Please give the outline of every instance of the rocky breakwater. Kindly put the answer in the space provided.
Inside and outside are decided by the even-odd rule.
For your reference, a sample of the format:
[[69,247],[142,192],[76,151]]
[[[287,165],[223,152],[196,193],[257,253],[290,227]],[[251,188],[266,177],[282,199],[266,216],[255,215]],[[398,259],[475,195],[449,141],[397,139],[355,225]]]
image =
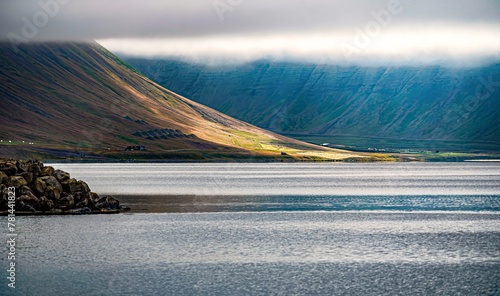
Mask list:
[[15,187],[15,209],[17,214],[85,214],[116,213],[129,209],[126,207],[120,206],[119,201],[110,196],[101,197],[97,194],[91,191],[88,185],[83,181],[71,178],[70,174],[61,170],[57,170],[50,166],[44,166],[42,162],[35,160],[0,160],[0,190],[1,196],[0,207],[0,211],[5,214],[8,209],[8,195]]

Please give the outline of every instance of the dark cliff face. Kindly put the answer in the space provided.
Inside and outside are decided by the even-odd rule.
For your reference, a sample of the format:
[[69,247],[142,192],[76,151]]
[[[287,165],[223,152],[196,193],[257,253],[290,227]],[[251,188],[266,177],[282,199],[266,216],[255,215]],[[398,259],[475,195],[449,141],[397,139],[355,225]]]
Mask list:
[[232,116],[278,133],[392,138],[419,140],[448,140],[474,142],[500,142],[500,64],[474,68],[451,68],[437,66],[417,67],[346,67],[326,65],[311,65],[262,61],[238,66],[213,67],[189,64],[171,60],[154,60],[126,58],[126,60],[144,74],[170,89]]

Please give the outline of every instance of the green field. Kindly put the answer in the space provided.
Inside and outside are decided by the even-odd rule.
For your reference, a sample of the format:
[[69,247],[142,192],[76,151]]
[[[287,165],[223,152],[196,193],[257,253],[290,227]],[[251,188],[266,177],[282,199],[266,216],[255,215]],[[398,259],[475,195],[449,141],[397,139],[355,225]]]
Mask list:
[[381,150],[379,149],[384,149],[390,152],[437,152],[456,152],[479,153],[498,153],[500,150],[500,143],[490,142],[477,142],[455,141],[416,140],[394,139],[380,138],[336,136],[307,135],[289,134],[285,134],[286,136],[298,139],[304,141],[320,145],[324,143],[328,143],[337,146],[344,146],[345,149],[356,151],[373,151],[369,148]]

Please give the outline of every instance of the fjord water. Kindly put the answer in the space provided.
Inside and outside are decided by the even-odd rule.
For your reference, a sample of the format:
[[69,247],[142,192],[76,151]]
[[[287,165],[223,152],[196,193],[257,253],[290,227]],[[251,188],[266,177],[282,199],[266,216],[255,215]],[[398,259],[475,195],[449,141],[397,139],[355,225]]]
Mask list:
[[[408,295],[500,295],[500,163],[399,163],[390,164],[52,164],[57,168],[70,172],[73,177],[86,180],[95,192],[119,195],[143,195],[142,204],[150,198],[159,204],[164,199],[171,211],[161,213],[85,216],[18,217],[17,294],[22,295]],[[1,256],[2,266],[6,266],[6,256]],[[0,292],[10,292],[3,283]]]
[[101,194],[136,196],[145,196],[138,207],[144,207],[149,203],[170,211],[221,211],[340,210],[419,210],[500,211],[500,163],[388,163],[350,164],[271,163],[273,164],[59,164],[55,166],[71,173],[73,177],[87,181],[92,190]]

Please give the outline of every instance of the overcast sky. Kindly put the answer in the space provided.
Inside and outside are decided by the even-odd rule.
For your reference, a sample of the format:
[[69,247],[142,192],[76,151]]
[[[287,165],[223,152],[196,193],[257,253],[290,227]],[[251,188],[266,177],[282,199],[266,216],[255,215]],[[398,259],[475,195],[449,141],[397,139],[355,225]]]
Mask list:
[[177,57],[198,62],[247,61],[264,58],[283,60],[289,59],[316,62],[369,64],[374,63],[470,63],[500,60],[500,0],[283,0],[8,0],[0,0],[0,38],[14,42],[31,42],[49,40],[68,40],[75,41],[96,40],[114,52],[143,56]]

